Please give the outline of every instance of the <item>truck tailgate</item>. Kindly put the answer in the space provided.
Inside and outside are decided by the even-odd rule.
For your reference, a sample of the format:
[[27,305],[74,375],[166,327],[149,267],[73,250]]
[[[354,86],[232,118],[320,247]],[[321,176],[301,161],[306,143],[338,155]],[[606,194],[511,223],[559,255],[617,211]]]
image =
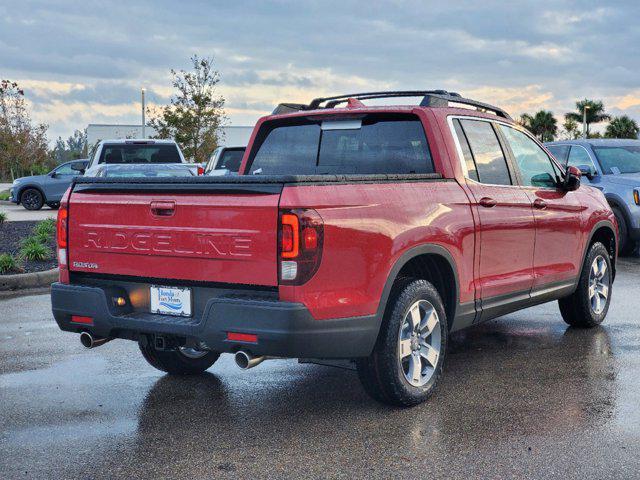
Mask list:
[[210,191],[181,191],[168,188],[149,189],[147,185],[142,189],[92,189],[90,185],[78,185],[69,197],[69,271],[133,276],[155,279],[170,279],[270,286],[277,286],[277,233],[279,190],[253,191],[233,191],[217,189]]

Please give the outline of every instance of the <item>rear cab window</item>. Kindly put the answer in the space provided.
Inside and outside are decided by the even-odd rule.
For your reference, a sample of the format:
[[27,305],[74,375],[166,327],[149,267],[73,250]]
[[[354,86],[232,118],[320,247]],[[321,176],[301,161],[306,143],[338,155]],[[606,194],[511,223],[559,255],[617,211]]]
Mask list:
[[263,126],[249,157],[249,174],[273,175],[285,174],[300,175],[344,174],[415,174],[434,173],[434,168],[425,132],[419,118],[411,114],[370,114],[356,118],[346,118],[336,115],[329,119],[298,118],[272,122]]
[[455,119],[453,123],[457,138],[461,148],[469,178],[484,184],[499,185],[513,185],[506,158],[494,129],[491,123],[483,120]]
[[182,163],[177,147],[171,144],[106,144],[103,146],[98,164],[134,164],[157,163]]

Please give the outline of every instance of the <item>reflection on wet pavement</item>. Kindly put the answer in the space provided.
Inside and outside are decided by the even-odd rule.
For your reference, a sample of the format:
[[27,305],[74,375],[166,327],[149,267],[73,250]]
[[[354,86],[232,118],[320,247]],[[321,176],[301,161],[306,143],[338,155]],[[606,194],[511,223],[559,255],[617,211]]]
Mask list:
[[166,377],[147,366],[133,343],[120,341],[86,352],[75,336],[59,332],[52,322],[46,295],[1,301],[0,340],[0,466],[1,478],[152,478],[175,477],[210,478],[385,478],[390,477],[473,478],[552,477],[634,478],[640,465],[640,390],[637,379],[640,368],[640,300],[637,288],[640,272],[636,265],[621,266],[609,319],[604,326],[589,330],[568,329],[560,319],[555,303],[535,308],[452,335],[445,381],[429,403],[412,409],[394,409],[374,403],[363,393],[354,372],[281,360],[270,361],[246,373],[235,368],[231,357],[225,356],[205,375],[187,378]]

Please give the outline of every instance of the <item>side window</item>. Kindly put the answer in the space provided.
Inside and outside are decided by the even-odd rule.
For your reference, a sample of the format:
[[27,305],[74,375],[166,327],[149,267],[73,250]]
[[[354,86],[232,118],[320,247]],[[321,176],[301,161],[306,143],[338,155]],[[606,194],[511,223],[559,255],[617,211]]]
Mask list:
[[512,184],[505,156],[492,125],[488,121],[466,120],[461,120],[460,122],[466,136],[476,167],[479,181],[486,184],[503,185],[510,185]]
[[459,120],[455,119],[453,122],[454,127],[458,141],[461,147],[465,163],[468,173],[468,178],[479,181],[479,179],[475,163],[467,140]]
[[587,151],[583,147],[574,145],[571,148],[568,159],[568,165],[577,167],[582,166],[588,166],[595,174],[596,169]]
[[558,173],[551,160],[544,150],[535,142],[524,133],[511,127],[501,125],[499,127],[504,134],[514,155],[517,164],[521,173],[523,184],[529,186],[556,188],[558,180]]
[[63,176],[74,175],[78,175],[78,172],[77,172],[71,168],[71,164],[67,164],[57,168],[55,171],[56,175]]
[[567,165],[567,156],[570,147],[567,145],[551,145],[546,148],[551,152],[561,165]]

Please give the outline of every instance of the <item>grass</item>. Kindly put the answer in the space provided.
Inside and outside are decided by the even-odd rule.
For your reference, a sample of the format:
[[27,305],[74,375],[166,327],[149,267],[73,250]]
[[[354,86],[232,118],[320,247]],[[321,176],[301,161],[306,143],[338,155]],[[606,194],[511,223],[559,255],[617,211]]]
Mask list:
[[2,225],[7,219],[7,213],[5,212],[0,212],[0,225]]
[[49,247],[40,242],[39,237],[34,236],[26,238],[22,243],[19,254],[19,257],[27,260],[36,261],[40,261],[49,259],[52,253]]
[[9,199],[9,191],[3,191],[1,192],[0,193],[0,200],[3,200],[8,201]]
[[4,254],[0,254],[0,274],[3,274],[19,270],[19,265],[17,259],[13,255],[6,253],[2,253]]
[[33,232],[34,236],[38,238],[41,243],[46,243],[53,239],[55,235],[56,231],[56,220],[52,219],[48,219],[40,222],[34,227]]

